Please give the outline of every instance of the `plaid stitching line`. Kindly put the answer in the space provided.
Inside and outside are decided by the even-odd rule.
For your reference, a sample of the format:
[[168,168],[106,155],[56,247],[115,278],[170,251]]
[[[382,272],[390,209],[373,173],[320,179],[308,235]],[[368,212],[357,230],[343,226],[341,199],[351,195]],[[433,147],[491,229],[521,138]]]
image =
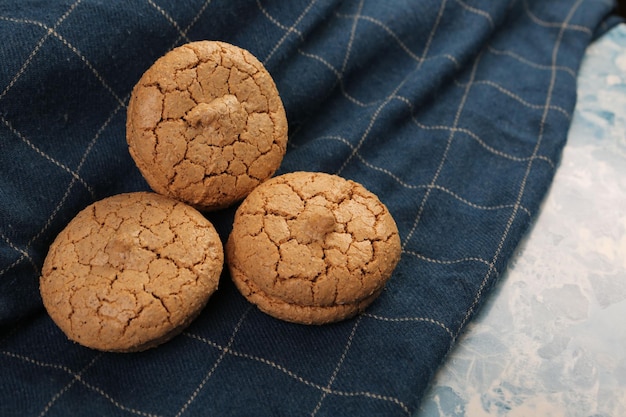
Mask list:
[[[13,127],[2,115],[0,119],[8,129],[42,157],[48,160],[70,174],[73,177],[61,199],[53,210],[40,231],[29,240],[25,250],[21,250],[4,235],[1,236],[9,245],[21,254],[20,258],[12,264],[0,271],[0,276],[17,265],[24,259],[28,259],[33,265],[37,274],[39,274],[39,268],[28,254],[31,246],[47,229],[53,219],[62,207],[70,193],[75,181],[79,181],[89,192],[95,201],[96,197],[93,189],[79,174],[91,150],[113,118],[121,109],[126,107],[129,95],[122,99],[114,91],[84,55],[57,31],[58,28],[77,7],[83,0],[78,0],[69,8],[53,26],[49,27],[41,22],[28,19],[17,19],[0,16],[0,19],[16,23],[23,23],[35,25],[46,29],[46,35],[42,37],[25,62],[0,95],[0,99],[5,96],[19,78],[23,74],[45,42],[51,36],[56,37],[86,65],[101,83],[106,90],[118,101],[118,105],[99,129],[95,136],[89,143],[76,169],[72,170],[64,164],[45,153]],[[180,31],[179,37],[171,48],[177,44],[183,35],[186,39],[186,34],[197,21],[211,1],[207,0],[203,5],[187,27]],[[151,2],[155,6],[168,16],[159,6]]]
[[190,39],[188,38],[186,33],[180,26],[163,8],[158,5],[152,0],[147,0],[148,4],[157,10],[179,33],[179,39],[183,39],[187,42],[190,42]]
[[60,399],[62,395],[66,393],[79,379],[79,377],[82,377],[82,374],[95,365],[98,360],[102,357],[102,354],[97,354],[89,363],[78,372],[76,374],[71,381],[55,394],[45,406],[41,412],[38,416],[41,417],[45,416],[50,410],[53,406],[56,401]]
[[[456,332],[457,337],[475,310],[482,297],[489,278],[495,271],[495,265],[503,249],[505,242],[509,235],[512,226],[517,216],[521,202],[525,192],[528,180],[533,164],[534,159],[529,159],[527,166],[526,171],[521,183],[517,199],[511,215],[507,223],[487,272],[484,277],[476,293],[474,300],[462,320]],[[540,148],[544,135],[545,124],[549,114],[553,91],[556,81],[556,73],[555,64],[558,58],[558,53],[563,37],[564,31],[569,28],[568,22],[584,0],[577,0],[570,10],[564,21],[560,26],[560,31],[554,45],[552,55],[552,67],[550,83],[540,124],[540,129],[536,144],[533,151],[533,155],[536,155]],[[527,7],[527,1],[523,2]]]
[[[329,394],[340,397],[365,397],[385,402],[391,403],[403,410],[404,414],[410,415],[410,410],[407,404],[406,404],[399,399],[394,397],[379,394],[374,392],[362,391],[348,391],[331,389],[306,379],[285,367],[275,362],[260,356],[253,355],[229,348],[226,352],[234,357],[258,362],[268,366],[286,375],[304,385]],[[190,338],[195,339],[212,347],[221,351],[225,349],[223,346],[208,339],[188,332],[183,332],[184,335]]]
[[402,81],[374,112],[369,124],[356,145],[352,152],[349,156],[335,173],[340,175],[361,147],[366,139],[368,137],[372,127],[377,119],[380,113],[388,103],[389,103],[402,87],[409,79],[413,72],[417,72],[421,67],[423,60],[428,54],[433,38],[438,28],[446,6],[446,0],[443,0],[440,7],[439,12],[429,35],[426,41],[422,55],[422,57],[418,62],[417,67],[411,73],[407,74]]
[[[270,51],[266,57],[262,61],[265,66],[274,55],[280,47],[286,40],[291,33],[295,33],[302,37],[301,33],[294,30],[298,25],[304,18],[317,2],[317,0],[312,0],[306,7],[290,27],[286,29],[284,34],[281,38]],[[270,15],[263,7],[262,9],[260,2],[257,3],[262,12],[263,10],[265,15]],[[275,19],[270,19],[271,22],[276,24],[279,20]],[[279,26],[281,29],[285,26],[281,25]]]
[[363,316],[359,316],[355,321],[351,331],[348,337],[343,350],[339,359],[327,384],[325,390],[323,390],[322,394],[318,402],[313,410],[309,416],[314,417],[318,413],[321,408],[324,401],[328,393],[331,389],[334,382],[354,340],[354,337],[361,321],[362,317]]
[[185,413],[188,408],[214,373],[217,368],[225,356],[231,349],[231,347],[245,319],[252,308],[250,305],[244,312],[234,327],[226,346],[220,349],[221,351],[220,355],[204,378],[193,392],[187,401],[178,412],[175,417],[179,417]]
[[[148,413],[129,407],[125,406],[113,398],[102,389],[84,380],[82,374],[89,368],[87,367],[82,369],[81,371],[77,372],[66,366],[37,360],[30,357],[15,353],[6,351],[0,351],[1,354],[7,357],[20,360],[26,363],[40,367],[44,369],[53,369],[62,371],[71,376],[75,382],[76,381],[90,390],[95,392],[104,398],[120,410],[129,412],[133,414],[145,417],[159,417],[156,415]],[[48,403],[49,404],[55,400],[56,392]]]
[[458,108],[455,116],[453,128],[450,132],[446,145],[446,147],[436,171],[418,208],[412,227],[402,243],[402,249],[405,250],[408,243],[411,239],[422,217],[426,203],[430,195],[432,188],[436,183],[442,170],[444,165],[453,140],[455,136],[455,130],[458,126],[462,111],[468,96],[480,59],[480,54],[473,63],[470,78],[470,82],[468,82],[461,102]]
[[[29,22],[25,21],[24,23],[31,23],[39,26],[45,29],[47,29],[45,34],[37,43],[27,58],[18,71],[5,88],[0,95],[0,101],[13,86],[25,71],[46,41],[61,24],[75,9],[81,2],[83,0],[77,0],[55,23],[51,28],[48,28],[44,25],[38,22],[30,21]],[[0,16],[0,19],[11,22],[20,23],[19,19],[8,18]]]

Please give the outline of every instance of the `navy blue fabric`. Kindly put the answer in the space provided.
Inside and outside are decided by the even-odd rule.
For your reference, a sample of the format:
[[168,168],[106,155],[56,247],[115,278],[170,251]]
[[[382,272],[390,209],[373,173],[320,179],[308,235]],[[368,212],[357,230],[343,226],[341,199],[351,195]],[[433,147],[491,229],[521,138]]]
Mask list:
[[[248,416],[412,415],[430,378],[495,283],[537,212],[558,165],[575,102],[576,73],[586,46],[604,25],[613,5],[610,1],[586,0],[390,0],[292,0],[288,1],[176,0],[35,0],[0,1],[0,325],[0,416],[131,416],[231,415]],[[49,244],[70,219],[89,203],[117,193],[149,189],[128,154],[125,138],[126,108],[132,86],[157,58],[181,43],[202,39],[224,40],[252,51],[266,66],[275,79],[287,110],[290,132],[288,151],[279,172],[305,170],[335,173],[362,183],[387,205],[397,221],[402,241],[402,258],[384,293],[363,315],[338,324],[316,327],[288,324],[262,314],[238,294],[226,273],[202,315],[181,335],[161,347],[135,354],[99,353],[69,342],[43,311],[38,293],[38,278]],[[234,208],[207,215],[225,240],[230,230]]]

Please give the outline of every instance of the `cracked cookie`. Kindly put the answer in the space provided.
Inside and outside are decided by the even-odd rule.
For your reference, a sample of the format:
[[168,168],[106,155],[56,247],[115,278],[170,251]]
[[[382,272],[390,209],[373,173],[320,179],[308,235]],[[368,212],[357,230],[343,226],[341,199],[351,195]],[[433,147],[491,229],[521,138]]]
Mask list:
[[117,195],[94,203],[80,212],[57,237],[51,246],[44,263],[40,280],[40,290],[44,305],[52,319],[71,340],[97,350],[126,352],[144,350],[165,342],[180,332],[198,315],[217,288],[224,258],[222,243],[212,224],[194,208],[183,203],[155,193],[139,192]]
[[281,163],[286,150],[287,136],[287,120],[283,105],[272,77],[260,62],[246,50],[226,43],[214,41],[199,41],[189,43],[174,49],[156,61],[143,75],[133,90],[128,108],[126,135],[130,153],[143,176],[154,191],[185,202],[201,210],[215,210],[229,206],[245,197],[258,185],[272,176]]
[[321,173],[297,172],[275,177],[265,182],[251,192],[236,211],[233,228],[226,245],[226,259],[233,281],[244,296],[266,313],[280,319],[301,324],[324,324],[352,317],[365,309],[381,292],[400,258],[401,248],[397,226],[389,211],[377,197],[359,184],[334,175]]

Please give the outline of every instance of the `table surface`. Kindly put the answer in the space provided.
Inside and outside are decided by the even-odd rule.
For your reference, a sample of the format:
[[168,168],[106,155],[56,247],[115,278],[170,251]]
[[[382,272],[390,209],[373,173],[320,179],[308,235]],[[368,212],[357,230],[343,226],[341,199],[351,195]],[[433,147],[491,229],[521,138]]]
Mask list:
[[436,376],[416,417],[471,416],[507,416],[626,417],[626,25],[619,25],[593,43],[587,51],[578,80],[578,102],[560,167],[534,226],[520,247],[486,305],[461,337]]

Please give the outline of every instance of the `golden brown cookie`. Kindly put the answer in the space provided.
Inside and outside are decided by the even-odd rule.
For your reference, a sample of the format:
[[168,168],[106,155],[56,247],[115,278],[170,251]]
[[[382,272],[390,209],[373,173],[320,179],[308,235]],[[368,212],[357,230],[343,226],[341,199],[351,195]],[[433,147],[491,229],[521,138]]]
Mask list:
[[127,139],[130,153],[145,178],[154,191],[181,200],[203,210],[213,210],[226,207],[242,199],[259,184],[272,176],[279,166],[286,151],[287,133],[287,120],[283,105],[272,77],[260,62],[246,50],[226,43],[213,41],[200,41],[186,44],[171,51],[156,61],[143,75],[133,90],[127,112]]
[[359,184],[334,175],[321,173],[297,172],[272,178],[255,189],[242,203],[236,213],[233,228],[226,246],[226,256],[232,279],[242,294],[263,311],[277,318],[303,324],[320,324],[338,321],[353,316],[362,311],[380,294],[400,258],[401,248],[397,227],[390,213],[377,197]]
[[212,224],[195,209],[181,202],[153,193],[138,192],[113,196],[92,204],[79,213],[55,239],[45,260],[40,281],[40,290],[44,305],[53,320],[71,340],[92,348],[107,351],[139,351],[161,344],[179,333],[200,313],[210,296],[217,288],[224,257],[222,244]]

